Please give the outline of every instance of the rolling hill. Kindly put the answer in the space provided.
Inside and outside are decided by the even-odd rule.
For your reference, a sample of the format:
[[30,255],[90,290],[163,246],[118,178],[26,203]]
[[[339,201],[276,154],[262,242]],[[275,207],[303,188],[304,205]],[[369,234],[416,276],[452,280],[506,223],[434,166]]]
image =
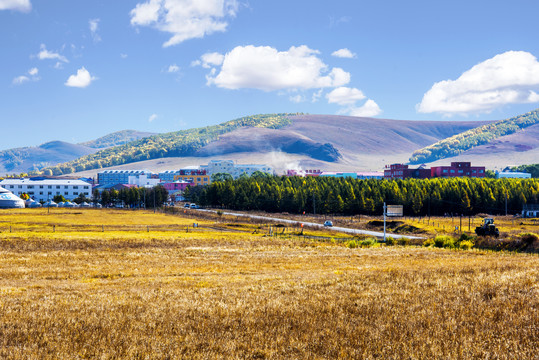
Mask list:
[[413,151],[459,133],[489,123],[470,121],[410,121],[326,115],[282,114],[269,114],[242,118],[212,126],[156,135],[120,146],[109,148],[56,167],[45,169],[49,174],[65,174],[75,172],[89,175],[102,168],[148,168],[156,171],[177,168],[182,166],[202,164],[213,158],[225,158],[247,163],[268,163],[279,171],[289,167],[313,167],[331,170],[380,170],[386,163],[406,161]]
[[106,135],[94,140],[78,144],[74,144],[62,141],[53,141],[45,143],[39,146],[17,148],[0,151],[0,174],[11,173],[25,173],[33,171],[38,171],[43,168],[54,166],[60,163],[68,162],[86,155],[94,153],[104,148],[123,144],[149,136],[154,133],[140,132],[133,130],[125,130]]

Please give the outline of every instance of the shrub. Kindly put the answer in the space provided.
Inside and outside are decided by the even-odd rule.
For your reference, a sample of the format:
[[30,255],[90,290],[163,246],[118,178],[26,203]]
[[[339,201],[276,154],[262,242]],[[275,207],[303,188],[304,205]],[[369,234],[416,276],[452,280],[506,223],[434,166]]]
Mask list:
[[471,249],[474,245],[474,243],[472,241],[468,240],[464,240],[459,242],[459,248],[463,250],[467,250]]
[[539,240],[539,238],[537,234],[531,233],[521,233],[519,235],[522,241],[528,245],[530,245]]
[[423,242],[423,246],[427,247],[434,246],[435,242],[434,243],[434,239],[430,238],[428,239]]
[[435,237],[434,241],[434,245],[435,247],[444,248],[454,248],[455,246],[455,242],[454,238],[451,237],[446,235],[440,235]]
[[349,248],[356,248],[358,247],[358,243],[354,240],[351,240],[346,242],[346,246]]
[[375,239],[373,238],[369,238],[362,241],[360,241],[358,245],[359,245],[362,247],[370,247],[378,245],[378,241]]
[[392,237],[386,237],[386,245],[390,246],[397,245],[397,241]]
[[410,239],[405,237],[401,237],[403,238],[398,239],[398,243],[399,245],[403,245],[404,246],[409,245],[410,241]]

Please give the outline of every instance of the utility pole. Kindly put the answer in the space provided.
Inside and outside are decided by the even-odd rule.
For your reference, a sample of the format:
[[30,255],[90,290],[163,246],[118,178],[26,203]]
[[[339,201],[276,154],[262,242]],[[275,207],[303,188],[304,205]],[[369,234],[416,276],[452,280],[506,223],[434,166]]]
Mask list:
[[387,207],[385,201],[383,207],[384,224],[384,236],[383,240],[385,244],[386,241],[386,211]]

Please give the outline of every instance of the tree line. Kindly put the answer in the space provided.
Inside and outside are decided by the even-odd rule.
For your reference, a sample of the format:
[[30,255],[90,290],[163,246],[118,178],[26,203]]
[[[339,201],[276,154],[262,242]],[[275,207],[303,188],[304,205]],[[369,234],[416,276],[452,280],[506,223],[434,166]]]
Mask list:
[[119,190],[114,189],[104,190],[100,192],[95,188],[93,192],[93,201],[101,203],[104,206],[112,206],[120,204],[126,207],[133,208],[149,208],[160,207],[168,200],[168,192],[162,185],[158,185],[151,188],[140,188],[136,187],[128,188],[123,188]]
[[188,188],[185,193],[186,198],[201,205],[227,208],[239,210],[260,210],[270,212],[333,214],[353,215],[358,214],[380,215],[383,211],[383,204],[403,205],[404,214],[418,216],[430,215],[461,214],[469,215],[481,213],[494,214],[505,214],[506,203],[508,213],[519,213],[525,203],[537,203],[539,196],[539,179],[448,178],[391,180],[359,180],[350,178],[273,176],[260,174],[250,177],[216,182],[204,187],[199,186]]

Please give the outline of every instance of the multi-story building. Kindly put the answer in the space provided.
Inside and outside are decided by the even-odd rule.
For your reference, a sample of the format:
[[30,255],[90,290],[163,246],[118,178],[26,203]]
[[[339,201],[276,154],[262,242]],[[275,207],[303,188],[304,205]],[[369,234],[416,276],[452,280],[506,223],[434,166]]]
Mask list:
[[147,170],[106,170],[98,173],[98,184],[108,186],[108,185],[125,184],[129,184],[129,177],[137,177],[143,175],[155,175],[151,171]]
[[70,201],[78,197],[82,194],[89,198],[92,196],[92,185],[82,180],[66,179],[27,178],[18,178],[16,179],[10,178],[1,181],[0,185],[14,194],[19,196],[26,192],[33,200],[44,202],[53,199],[54,196],[58,195],[62,195],[65,199]]
[[400,164],[392,164],[385,167],[384,172],[384,179],[396,179],[415,178],[422,179],[431,177],[431,169],[426,169],[421,166],[416,169],[409,169],[408,165]]
[[210,184],[210,175],[207,174],[206,170],[200,169],[196,169],[180,169],[177,174],[173,176],[173,181],[177,181],[179,180],[191,183],[195,185],[206,185]]
[[439,166],[430,168],[431,173],[431,177],[474,177],[480,178],[485,177],[485,167],[476,166],[472,167],[470,162],[451,162],[451,166]]
[[206,165],[199,166],[201,170],[206,170],[207,174],[211,176],[211,175],[219,173],[223,173],[230,174],[235,180],[244,174],[249,176],[258,171],[269,174],[273,174],[273,169],[269,166],[265,165],[251,164],[235,164],[233,160],[212,160]]

